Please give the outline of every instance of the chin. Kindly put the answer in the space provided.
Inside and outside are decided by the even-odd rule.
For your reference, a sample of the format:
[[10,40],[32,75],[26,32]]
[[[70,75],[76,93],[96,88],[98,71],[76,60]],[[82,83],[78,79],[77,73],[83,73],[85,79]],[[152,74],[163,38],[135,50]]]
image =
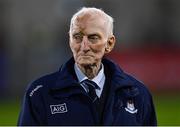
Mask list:
[[87,59],[81,59],[76,62],[81,66],[93,65],[94,63],[95,62]]
[[81,66],[95,65],[96,65],[97,61],[93,56],[80,56],[75,58],[78,58],[76,59],[76,63]]
[[83,66],[92,65],[93,63],[94,62],[86,61],[81,61],[83,62],[78,62],[79,65]]

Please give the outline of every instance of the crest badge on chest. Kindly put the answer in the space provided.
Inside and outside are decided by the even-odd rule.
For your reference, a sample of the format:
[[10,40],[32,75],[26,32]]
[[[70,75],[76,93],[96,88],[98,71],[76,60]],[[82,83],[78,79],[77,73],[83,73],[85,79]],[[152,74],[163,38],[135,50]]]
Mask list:
[[133,100],[129,100],[128,99],[127,104],[125,108],[126,111],[132,114],[137,113],[138,110],[135,108]]

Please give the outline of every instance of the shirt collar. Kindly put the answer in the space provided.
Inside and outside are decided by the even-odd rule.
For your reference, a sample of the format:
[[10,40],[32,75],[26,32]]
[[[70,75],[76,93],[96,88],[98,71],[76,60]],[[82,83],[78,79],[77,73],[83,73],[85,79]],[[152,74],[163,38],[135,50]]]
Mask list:
[[[105,85],[101,83],[102,81],[102,79],[103,81],[105,77],[104,72],[104,66],[105,65],[101,64],[101,69],[96,77],[95,77],[91,80],[93,81],[101,88],[99,89],[103,89],[103,85]],[[75,62],[74,66],[75,72],[77,76],[79,82],[82,82],[83,80],[88,79],[88,78],[80,69]]]

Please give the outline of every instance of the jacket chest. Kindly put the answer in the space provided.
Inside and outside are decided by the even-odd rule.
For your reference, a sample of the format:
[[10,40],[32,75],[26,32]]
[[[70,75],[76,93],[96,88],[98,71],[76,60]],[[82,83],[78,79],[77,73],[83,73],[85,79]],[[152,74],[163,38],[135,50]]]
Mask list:
[[113,116],[114,117],[113,120],[113,124],[118,125],[127,125],[125,126],[132,125],[141,125],[143,124],[142,120],[143,122],[142,114],[143,110],[141,109],[143,109],[142,100],[141,100],[137,97],[129,97],[120,95],[116,95],[114,99]]
[[[100,121],[99,117],[98,116],[98,112],[96,108],[92,103],[90,99],[85,95],[81,94],[75,94],[71,96],[48,96],[48,99],[44,100],[46,101],[47,120],[49,125],[99,125]],[[102,119],[101,124],[106,125],[140,125],[140,119],[141,117],[139,113],[140,112],[139,105],[137,105],[136,99],[128,98],[127,97],[120,94],[114,94],[113,96],[108,98],[109,99],[105,105],[105,107]]]
[[55,97],[49,96],[47,100],[46,101],[47,120],[49,125],[92,125],[96,122],[93,121],[96,121],[94,117],[93,110],[93,106],[90,100],[86,96],[77,94],[78,95],[75,95],[67,97]]

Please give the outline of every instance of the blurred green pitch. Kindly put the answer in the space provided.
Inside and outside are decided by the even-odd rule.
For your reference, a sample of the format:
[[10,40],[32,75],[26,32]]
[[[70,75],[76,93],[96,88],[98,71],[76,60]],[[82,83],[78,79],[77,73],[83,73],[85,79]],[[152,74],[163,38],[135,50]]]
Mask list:
[[[180,94],[159,94],[153,96],[156,109],[158,120],[158,125],[180,125]],[[20,109],[21,102],[19,101],[11,101],[1,102],[0,100],[0,125],[2,126],[9,125],[16,125]]]

